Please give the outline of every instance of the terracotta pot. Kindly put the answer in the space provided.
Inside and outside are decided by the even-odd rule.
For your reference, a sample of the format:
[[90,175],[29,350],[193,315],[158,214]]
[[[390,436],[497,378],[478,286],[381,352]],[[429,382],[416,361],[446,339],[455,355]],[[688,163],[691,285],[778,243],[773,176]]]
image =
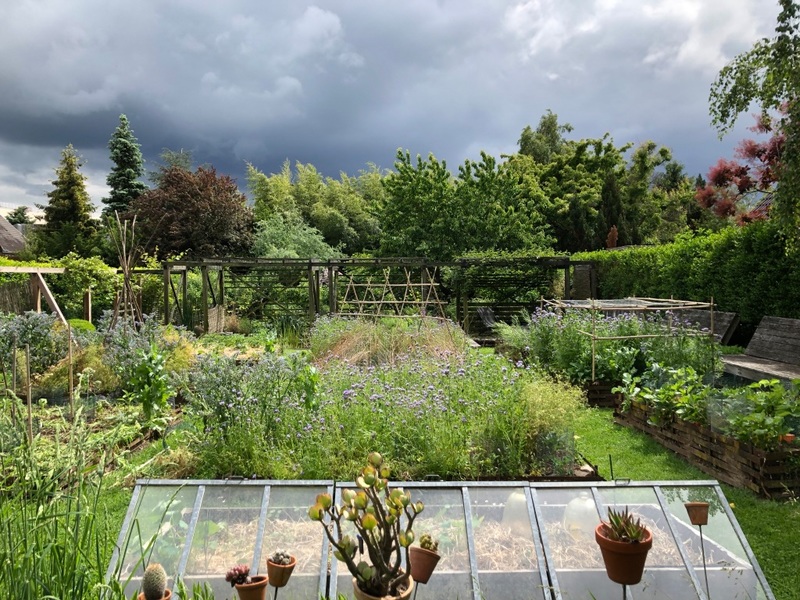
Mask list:
[[263,575],[256,575],[251,577],[251,583],[247,584],[235,584],[235,587],[239,596],[240,600],[264,600],[266,596],[266,588],[268,584],[268,577]]
[[354,596],[355,600],[406,600],[411,597],[414,587],[414,578],[408,575],[407,580],[408,586],[404,592],[397,596],[392,596],[378,597],[370,595],[364,592],[358,587],[356,578],[353,579]]
[[600,523],[595,530],[595,538],[600,548],[608,577],[614,582],[624,585],[635,585],[641,581],[647,555],[652,545],[652,533],[646,529],[644,540],[636,543],[622,542],[609,539],[605,534],[607,525]]
[[706,502],[686,502],[684,504],[691,522],[694,525],[706,525],[708,521],[708,516],[709,504]]
[[[161,600],[170,600],[172,597],[172,593],[170,589],[166,589],[163,596]],[[138,596],[138,600],[145,600],[144,592],[140,592]]]
[[274,587],[279,588],[283,587],[287,584],[292,573],[296,565],[296,558],[292,555],[290,564],[286,565],[275,563],[267,559],[267,569],[269,584]]
[[412,578],[416,583],[427,584],[440,558],[438,554],[430,550],[417,546],[410,547],[410,570]]
[[797,436],[793,433],[788,433],[786,434],[782,434],[779,439],[780,441],[785,443],[789,443],[789,444],[794,442]]

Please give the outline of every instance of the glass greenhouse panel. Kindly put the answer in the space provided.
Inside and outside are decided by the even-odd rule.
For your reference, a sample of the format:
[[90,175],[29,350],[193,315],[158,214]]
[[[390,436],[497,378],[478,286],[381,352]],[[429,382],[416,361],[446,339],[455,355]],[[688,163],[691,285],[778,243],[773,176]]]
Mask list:
[[[710,589],[714,595],[734,600],[764,600],[767,595],[757,576],[753,566],[731,520],[726,512],[727,504],[712,486],[691,488],[677,487],[663,487],[662,491],[669,512],[673,518],[676,538],[686,549],[697,578],[701,581],[703,590]],[[688,501],[708,503],[707,524],[699,526],[692,524],[685,505]]]
[[[417,539],[426,533],[438,539],[441,559],[429,583],[416,586],[415,600],[471,599],[600,600],[624,598],[622,587],[609,579],[593,532],[610,508],[631,510],[654,534],[641,583],[625,588],[624,595],[631,600],[701,599],[775,600],[717,482],[699,482],[594,482],[588,483],[466,482],[410,482],[401,484],[426,505],[413,526]],[[235,593],[224,579],[227,569],[237,564],[249,564],[251,573],[266,573],[266,558],[277,550],[287,551],[298,558],[294,573],[279,595],[282,600],[353,598],[352,576],[334,557],[320,524],[309,519],[306,513],[319,493],[328,492],[338,498],[344,488],[331,481],[138,481],[107,574],[123,582],[128,597],[138,591],[145,564],[161,562],[170,576],[171,587],[178,576],[188,584],[208,583],[217,598],[235,598]],[[708,520],[701,526],[691,523],[685,502],[708,503]]]

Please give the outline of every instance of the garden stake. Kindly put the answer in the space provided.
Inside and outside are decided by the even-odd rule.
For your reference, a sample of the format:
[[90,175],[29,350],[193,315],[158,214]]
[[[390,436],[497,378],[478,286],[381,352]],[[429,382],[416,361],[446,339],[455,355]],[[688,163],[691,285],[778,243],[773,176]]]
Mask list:
[[702,531],[702,525],[698,525],[700,537],[701,553],[703,565],[704,577],[706,586],[707,596],[710,600],[710,590],[708,581],[706,561],[705,557],[704,548],[703,536]]
[[26,365],[27,383],[26,387],[27,399],[27,409],[28,417],[27,421],[28,429],[28,438],[29,446],[32,445],[33,436],[32,429],[32,393],[31,378],[30,355],[30,345],[26,343]]

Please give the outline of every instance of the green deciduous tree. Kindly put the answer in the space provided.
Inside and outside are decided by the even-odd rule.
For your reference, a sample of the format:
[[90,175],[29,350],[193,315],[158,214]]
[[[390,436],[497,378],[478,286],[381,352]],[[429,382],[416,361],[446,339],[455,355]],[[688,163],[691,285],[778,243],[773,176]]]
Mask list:
[[779,0],[780,9],[774,37],[761,39],[748,51],[738,56],[721,70],[711,89],[710,98],[710,111],[713,123],[722,135],[731,129],[741,113],[747,111],[754,101],[759,104],[765,117],[772,111],[785,111],[780,126],[786,139],[778,171],[778,184],[771,213],[787,238],[789,248],[795,250],[800,246],[800,5],[794,0]]
[[91,255],[96,231],[95,223],[92,218],[93,207],[86,189],[86,177],[80,171],[83,162],[71,144],[62,151],[60,165],[56,170],[56,178],[53,182],[54,189],[47,194],[49,204],[36,206],[44,211],[45,228],[40,235],[40,242],[43,252],[52,258],[60,258],[73,251],[82,256]]
[[147,185],[139,180],[145,173],[140,146],[131,129],[126,115],[122,114],[119,118],[120,123],[114,132],[109,142],[110,157],[114,165],[106,180],[111,189],[108,199],[104,197],[103,202],[106,206],[103,211],[104,215],[113,216],[115,211],[122,215],[126,213],[131,202],[147,190]]
[[253,229],[253,217],[245,196],[238,189],[234,180],[226,175],[218,175],[213,167],[201,167],[193,172],[178,166],[162,168],[158,187],[143,194],[131,203],[131,209],[137,218],[137,226],[147,251],[161,258],[181,253],[192,258],[233,255],[243,256],[250,253]]

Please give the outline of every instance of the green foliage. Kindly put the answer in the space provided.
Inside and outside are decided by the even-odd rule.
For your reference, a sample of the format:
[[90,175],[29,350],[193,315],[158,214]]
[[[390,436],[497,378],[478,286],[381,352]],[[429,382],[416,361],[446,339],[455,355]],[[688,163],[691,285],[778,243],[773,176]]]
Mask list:
[[320,231],[309,226],[297,212],[273,213],[265,219],[257,222],[253,245],[253,251],[256,256],[271,258],[314,258],[319,259],[338,258],[342,256],[340,252],[326,243]]
[[497,324],[495,328],[501,338],[503,348],[515,359],[544,370],[552,375],[565,377],[574,384],[586,384],[592,382],[592,342],[590,333],[594,330],[596,337],[657,336],[649,338],[610,339],[597,341],[595,345],[595,381],[608,382],[620,382],[626,373],[641,373],[645,366],[656,363],[668,366],[688,365],[705,375],[712,372],[718,350],[707,335],[697,335],[697,331],[678,321],[671,322],[669,315],[654,314],[646,318],[626,313],[614,316],[596,315],[593,323],[591,310],[567,310],[563,314],[545,310],[537,310],[521,324]]
[[159,350],[155,343],[151,343],[149,350],[141,350],[139,354],[139,361],[134,367],[130,378],[123,381],[123,389],[126,398],[142,405],[145,418],[150,421],[164,413],[168,406],[168,401],[174,393],[165,369],[166,361],[164,356]]
[[623,380],[623,385],[614,390],[623,393],[624,401],[621,410],[628,410],[633,403],[644,403],[651,411],[650,423],[661,427],[676,418],[698,424],[707,424],[742,441],[767,450],[774,450],[780,443],[780,436],[800,430],[800,389],[797,382],[787,388],[777,380],[764,380],[742,387],[716,388],[703,382],[696,372],[691,368],[665,369],[654,363],[641,378],[627,374]]
[[127,212],[130,202],[142,194],[148,189],[145,183],[139,180],[144,174],[144,163],[139,144],[132,131],[126,115],[122,114],[119,118],[120,123],[114,132],[108,144],[111,160],[114,164],[106,180],[107,184],[111,188],[109,197],[102,200],[106,206],[103,212],[107,215],[112,215],[117,211],[121,216]]
[[[394,457],[397,470],[419,479],[432,472],[447,478],[512,477],[558,472],[571,473],[574,466],[574,450],[568,415],[583,400],[580,391],[563,385],[549,385],[497,355],[466,351],[449,340],[448,328],[415,332],[415,325],[398,319],[373,324],[371,333],[366,322],[345,322],[344,328],[331,321],[312,333],[312,346],[326,359],[317,363],[318,372],[298,356],[293,362],[267,355],[257,363],[238,364],[232,359],[202,357],[185,386],[190,403],[185,412],[195,427],[197,438],[190,446],[204,465],[199,475],[213,477],[234,474],[272,478],[348,476],[358,465],[358,456],[375,448]],[[376,351],[362,355],[360,348],[372,344]],[[391,346],[394,351],[377,351]]]
[[71,252],[55,263],[66,269],[64,274],[51,276],[50,285],[51,290],[58,301],[63,313],[69,318],[80,318],[84,316],[84,293],[91,288],[93,313],[100,314],[104,311],[112,309],[114,301],[120,282],[115,270],[107,265],[102,259],[95,257],[82,258],[75,253]]
[[708,302],[712,297],[718,310],[737,312],[744,323],[757,324],[764,315],[800,318],[800,258],[787,253],[787,248],[775,222],[755,222],[744,228],[728,228],[717,233],[680,236],[674,243],[656,247],[628,249],[622,251],[583,253],[573,258],[594,261],[597,269],[599,294],[601,298],[646,297],[675,298]]
[[45,228],[39,235],[43,251],[49,256],[59,258],[73,251],[85,256],[91,255],[93,250],[95,227],[91,214],[93,210],[86,188],[86,176],[79,172],[83,162],[70,143],[63,151],[60,165],[56,170],[56,178],[52,183],[54,187],[47,195],[49,200],[47,205],[37,205],[44,213]]
[[608,521],[604,523],[606,526],[605,531],[609,538],[613,540],[629,543],[639,542],[643,541],[647,530],[639,518],[635,518],[626,505],[623,511],[616,510],[613,508],[608,508]]
[[30,370],[33,375],[39,375],[66,356],[68,340],[66,330],[57,320],[56,315],[31,311],[22,315],[0,314],[0,359],[10,382],[10,376],[13,359],[13,349],[17,349],[17,377],[23,381],[25,353],[26,346],[30,347]]
[[785,110],[787,114],[780,125],[786,139],[781,158],[782,165],[778,172],[778,183],[771,215],[777,221],[790,249],[796,249],[800,238],[800,139],[800,64],[797,59],[800,54],[800,7],[795,0],[779,0],[780,9],[773,39],[764,38],[756,42],[750,50],[738,56],[721,70],[711,89],[709,101],[712,124],[716,126],[721,135],[732,128],[740,114],[749,110],[752,103],[758,102],[765,117],[770,111]]
[[13,210],[5,217],[8,222],[13,225],[18,224],[31,224],[35,221],[28,215],[29,207],[25,206],[18,206]]

